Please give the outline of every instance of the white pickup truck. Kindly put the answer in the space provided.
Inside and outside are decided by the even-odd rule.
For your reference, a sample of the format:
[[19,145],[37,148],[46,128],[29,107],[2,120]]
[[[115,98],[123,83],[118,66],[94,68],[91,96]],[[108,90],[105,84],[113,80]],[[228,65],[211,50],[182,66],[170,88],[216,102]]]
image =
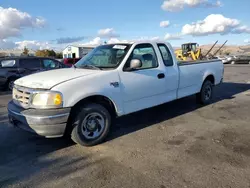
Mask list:
[[98,144],[104,140],[108,133],[112,123],[112,119],[118,117],[188,96],[196,94],[199,102],[206,104],[210,102],[213,94],[213,86],[217,85],[223,81],[224,66],[220,60],[179,63],[176,60],[173,49],[169,43],[146,41],[144,42],[137,42],[102,45],[96,48],[82,59],[72,68],[68,68],[38,73],[24,77],[15,81],[13,92],[13,99],[8,105],[9,119],[12,124],[23,129],[48,138],[59,137],[70,134],[72,139],[77,143],[84,146],[92,146]]

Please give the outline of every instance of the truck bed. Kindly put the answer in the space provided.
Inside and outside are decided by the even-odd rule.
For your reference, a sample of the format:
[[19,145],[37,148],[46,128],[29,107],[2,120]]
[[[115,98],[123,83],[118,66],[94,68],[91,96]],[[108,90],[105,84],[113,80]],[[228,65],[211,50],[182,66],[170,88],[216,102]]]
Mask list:
[[215,59],[211,60],[207,60],[188,62],[178,62],[179,74],[179,83],[178,98],[180,98],[194,94],[200,92],[200,89],[205,78],[210,75],[213,76],[214,80],[214,85],[216,85],[220,83],[223,72],[224,67],[221,60]]
[[205,60],[191,61],[178,61],[178,65],[180,66],[189,65],[199,64],[204,63],[211,63],[220,61],[222,61],[217,59],[213,59],[211,60]]

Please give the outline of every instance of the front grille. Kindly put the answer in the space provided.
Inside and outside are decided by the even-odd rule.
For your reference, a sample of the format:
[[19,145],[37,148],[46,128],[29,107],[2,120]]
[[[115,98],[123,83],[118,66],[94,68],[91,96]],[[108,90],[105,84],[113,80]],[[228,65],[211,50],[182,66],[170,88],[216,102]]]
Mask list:
[[13,99],[14,103],[25,108],[28,108],[30,104],[31,95],[31,91],[27,88],[14,86],[13,91]]

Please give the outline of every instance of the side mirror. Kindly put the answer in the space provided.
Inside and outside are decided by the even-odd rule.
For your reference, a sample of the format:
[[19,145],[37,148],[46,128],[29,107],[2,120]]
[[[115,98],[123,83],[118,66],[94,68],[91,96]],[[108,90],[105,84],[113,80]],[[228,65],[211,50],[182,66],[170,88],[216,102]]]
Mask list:
[[18,73],[22,74],[23,73],[26,71],[24,68],[18,68]]
[[137,69],[142,67],[142,63],[141,60],[137,59],[133,59],[130,61],[130,65],[129,69],[132,70]]

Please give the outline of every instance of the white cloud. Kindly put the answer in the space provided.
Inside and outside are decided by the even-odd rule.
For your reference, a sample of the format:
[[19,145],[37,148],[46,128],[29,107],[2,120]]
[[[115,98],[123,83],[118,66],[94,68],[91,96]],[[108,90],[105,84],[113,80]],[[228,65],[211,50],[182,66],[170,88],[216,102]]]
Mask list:
[[250,33],[250,28],[246,26],[241,26],[240,21],[236,19],[227,18],[220,14],[212,14],[208,16],[202,21],[197,21],[196,23],[188,24],[184,25],[182,28],[182,34],[185,35],[199,36],[203,36],[211,34],[220,34],[222,35],[230,33],[237,34],[246,33]]
[[16,46],[14,42],[6,40],[7,39],[0,39],[0,49],[12,49],[16,47],[14,46]]
[[167,27],[170,25],[170,21],[161,21],[160,23],[160,27],[166,28]]
[[39,18],[33,17],[29,14],[25,12],[22,12],[14,8],[6,8],[0,7],[0,39],[5,39],[11,37],[16,37],[21,35],[21,30],[25,29],[26,28],[33,28],[42,27],[45,25],[45,21],[43,18]]
[[153,37],[148,40],[155,41],[159,41],[160,39],[160,37],[156,36],[158,37]]
[[40,49],[38,50],[45,49],[49,49],[51,48],[51,44],[50,43],[46,41],[42,42],[38,41],[30,41],[27,40],[23,41],[15,42],[16,48],[20,49],[24,49],[22,48],[27,47],[29,49],[37,50]]
[[244,43],[250,43],[250,39],[246,39],[245,38]]
[[183,10],[186,7],[220,7],[222,5],[220,1],[213,2],[209,0],[165,0],[162,5],[162,9],[166,11],[175,12]]
[[241,26],[237,28],[236,28],[231,32],[237,34],[245,33],[249,33],[250,35],[250,28],[248,26],[244,25],[245,26]]
[[93,39],[92,40],[82,44],[80,45],[86,45],[95,46],[103,44],[106,42],[107,44],[118,43],[122,42],[126,42],[126,40],[120,40],[117,38],[111,38],[107,41],[103,40],[99,37],[97,37]]
[[179,40],[183,38],[181,36],[183,35],[179,34],[171,34],[167,33],[164,38],[166,40]]
[[83,44],[84,45],[93,45],[94,46],[102,44],[103,42],[100,37],[97,37],[92,40]]
[[122,42],[117,38],[110,38],[107,42],[109,44]]
[[141,37],[134,39],[127,40],[125,39],[121,40],[117,38],[112,38],[106,42],[109,44],[112,43],[121,43],[125,42],[124,43],[128,42],[132,42],[135,41],[133,42],[148,41],[159,41],[160,39],[161,38],[157,36],[155,37]]
[[143,41],[159,41],[160,39],[161,38],[157,36],[153,37],[141,36],[143,37],[139,37],[135,39],[127,40],[130,41],[140,41],[138,42]]
[[43,49],[49,49],[53,48],[51,46],[52,44],[46,41],[29,41],[27,40],[15,42],[6,40],[7,39],[3,39],[1,40],[0,38],[0,49],[23,49],[24,47],[28,47],[26,48],[34,50]]
[[126,39],[110,38],[110,39],[106,41],[100,38],[101,37],[97,37],[92,40],[88,42],[81,44],[82,45],[92,45],[94,46],[104,44],[105,41],[107,44],[118,43],[125,43],[135,41],[142,41],[146,40],[151,41],[159,41],[160,39],[160,37],[140,37],[136,39],[133,40],[133,39],[128,40]]
[[105,28],[107,29],[102,29],[98,31],[98,36],[104,38],[116,38],[120,36],[115,32],[116,31],[112,28]]

